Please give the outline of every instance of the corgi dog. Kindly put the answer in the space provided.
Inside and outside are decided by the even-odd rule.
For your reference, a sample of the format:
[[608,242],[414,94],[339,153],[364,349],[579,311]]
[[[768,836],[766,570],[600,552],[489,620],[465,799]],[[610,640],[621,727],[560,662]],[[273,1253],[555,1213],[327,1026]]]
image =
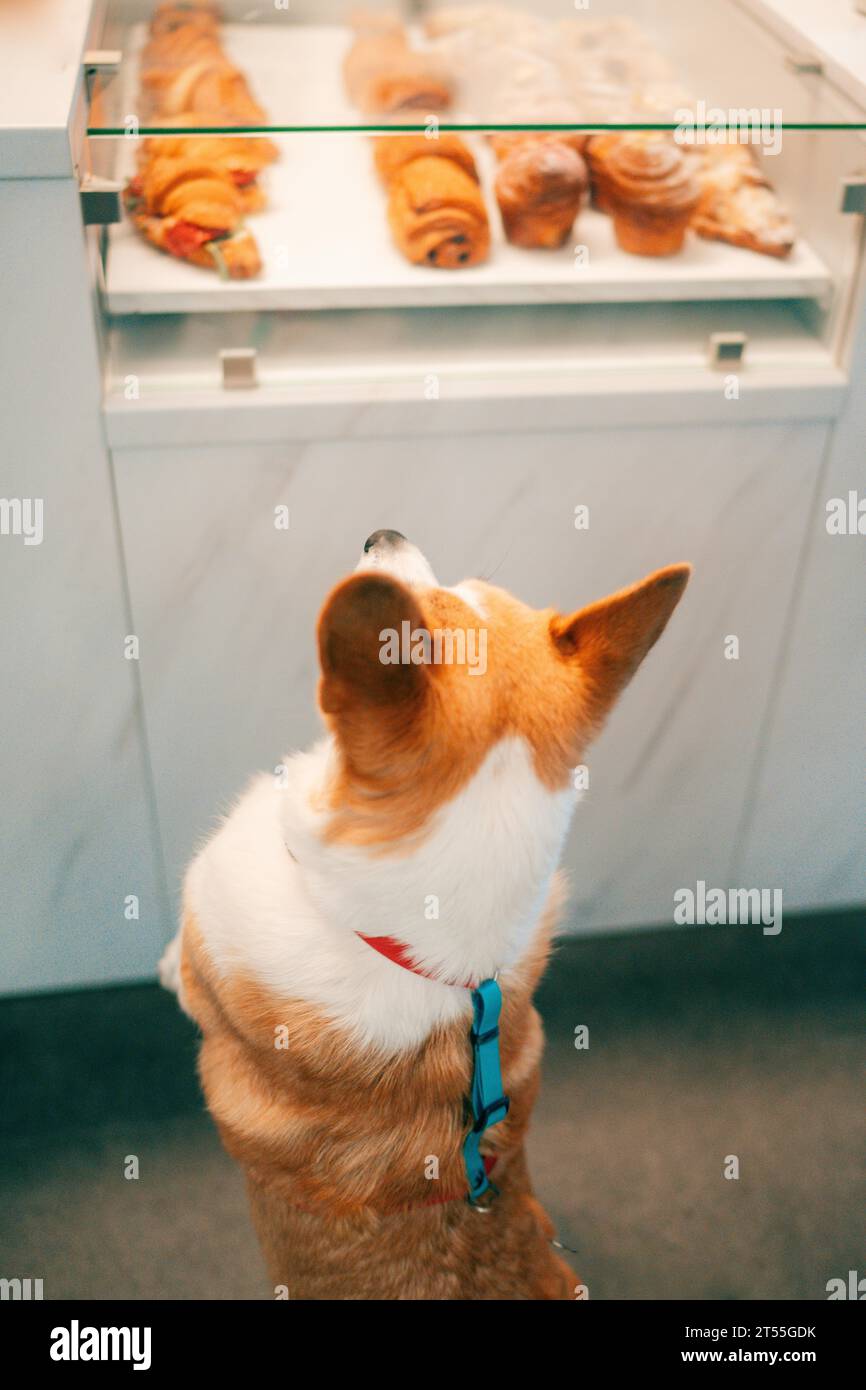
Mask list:
[[[573,771],[626,683],[664,629],[689,579],[689,565],[676,564],[573,614],[533,610],[502,589],[478,580],[443,588],[420,550],[396,531],[377,531],[366,542],[357,570],[330,592],[318,623],[319,703],[328,735],[309,751],[288,758],[279,776],[259,775],[194,859],[185,878],[181,929],[162,961],[161,976],[202,1031],[199,1070],[204,1093],[226,1148],[245,1170],[253,1218],[276,1296],[305,1299],[570,1299],[577,1278],[553,1249],[551,1222],[532,1192],[523,1146],[538,1085],[543,1031],[532,1002],[564,899],[557,863],[577,799]],[[482,1072],[479,1049],[496,1045],[501,1092],[480,1118],[471,1098]],[[485,987],[494,990],[501,1016],[482,1028],[472,1010]],[[484,634],[484,669],[468,658],[480,643],[455,640],[471,631]],[[477,1136],[474,1176],[463,1150]]]

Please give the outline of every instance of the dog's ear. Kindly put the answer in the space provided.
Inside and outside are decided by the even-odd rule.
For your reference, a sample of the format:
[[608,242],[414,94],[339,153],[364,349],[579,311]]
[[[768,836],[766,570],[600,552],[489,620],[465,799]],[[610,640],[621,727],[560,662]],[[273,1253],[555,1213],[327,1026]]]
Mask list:
[[331,592],[319,617],[318,638],[321,674],[318,700],[324,714],[336,716],[358,709],[372,709],[382,717],[422,696],[430,676],[425,665],[398,659],[402,635],[425,628],[423,614],[408,587],[383,573],[363,572],[346,579]]
[[567,616],[556,616],[550,622],[550,634],[559,652],[579,665],[589,716],[596,721],[603,719],[648,652],[661,635],[688,582],[692,567],[687,564],[677,564],[658,571],[639,583]]

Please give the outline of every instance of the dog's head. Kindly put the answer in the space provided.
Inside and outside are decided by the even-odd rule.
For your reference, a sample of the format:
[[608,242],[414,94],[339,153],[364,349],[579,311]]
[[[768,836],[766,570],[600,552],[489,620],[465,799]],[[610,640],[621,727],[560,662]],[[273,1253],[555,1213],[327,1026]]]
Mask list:
[[423,554],[399,532],[382,529],[368,538],[356,572],[331,591],[319,619],[320,707],[335,738],[339,771],[328,794],[333,837],[386,846],[417,833],[438,808],[462,791],[502,741],[521,741],[540,785],[554,793],[569,787],[572,773],[617,698],[664,629],[689,580],[690,566],[681,563],[659,571],[633,586],[570,614],[532,609],[502,589],[478,580],[442,588]]

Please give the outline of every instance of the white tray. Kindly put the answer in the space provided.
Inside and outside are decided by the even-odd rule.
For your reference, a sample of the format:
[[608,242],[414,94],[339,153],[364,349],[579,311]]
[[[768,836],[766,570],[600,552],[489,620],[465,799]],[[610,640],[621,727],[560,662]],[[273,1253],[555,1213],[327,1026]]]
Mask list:
[[[153,314],[262,309],[336,309],[524,304],[816,298],[832,287],[827,267],[802,240],[784,262],[690,235],[683,251],[674,257],[653,259],[629,255],[616,247],[610,218],[588,209],[579,216],[571,244],[556,252],[528,251],[510,246],[504,238],[491,185],[495,161],[483,138],[467,137],[477,157],[493,232],[490,258],[484,265],[455,272],[410,265],[391,244],[384,194],[373,171],[369,138],[363,135],[325,132],[278,137],[283,157],[264,175],[269,209],[248,219],[263,256],[264,270],[255,280],[224,282],[213,272],[175,260],[151,248],[127,222],[110,229],[105,272],[106,308],[112,314]],[[282,124],[353,124],[358,118],[341,91],[340,67],[348,38],[340,26],[225,25],[222,41],[272,119]],[[136,62],[126,67],[126,111],[135,112]],[[121,177],[135,167],[135,141],[124,141]],[[588,248],[584,259],[575,254],[578,245]]]

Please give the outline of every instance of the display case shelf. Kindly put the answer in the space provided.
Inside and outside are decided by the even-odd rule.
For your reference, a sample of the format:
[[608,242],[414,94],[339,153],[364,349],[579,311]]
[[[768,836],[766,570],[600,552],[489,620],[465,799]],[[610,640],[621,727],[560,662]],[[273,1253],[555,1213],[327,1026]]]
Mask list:
[[[267,209],[253,219],[265,269],[255,280],[223,282],[210,272],[154,252],[126,222],[110,230],[105,267],[106,307],[112,314],[157,314],[259,309],[339,309],[484,305],[822,298],[832,289],[829,269],[802,238],[785,260],[693,236],[677,256],[656,259],[626,254],[617,247],[610,218],[588,208],[581,213],[569,243],[557,251],[528,251],[509,244],[502,231],[492,186],[495,160],[482,135],[467,136],[478,162],[494,239],[489,260],[480,266],[453,272],[409,264],[392,245],[387,222],[385,199],[374,172],[369,137],[331,132],[281,137],[281,157],[266,174]],[[227,51],[240,68],[254,74],[256,91],[265,106],[278,108],[288,72],[301,86],[293,98],[302,105],[318,102],[348,126],[354,116],[342,92],[339,69],[348,38],[342,25],[300,26],[227,25],[222,36]],[[123,180],[135,171],[138,139],[116,141],[116,172]],[[126,107],[133,112],[138,80],[135,60],[125,65]],[[139,50],[146,31],[138,25],[131,37]]]
[[[787,259],[781,260],[692,236],[680,254],[660,261],[629,255],[617,248],[609,218],[588,209],[579,217],[572,243],[553,253],[525,251],[507,244],[492,210],[493,242],[490,258],[484,265],[452,273],[410,265],[390,243],[382,199],[364,150],[330,140],[318,150],[305,141],[268,174],[272,208],[256,217],[255,228],[265,269],[254,281],[221,281],[211,273],[155,253],[127,223],[111,230],[106,263],[106,307],[112,314],[156,314],[255,309],[337,309],[526,304],[820,298],[832,288],[829,272],[818,256],[801,240]],[[345,201],[354,208],[350,228],[345,221]]]

